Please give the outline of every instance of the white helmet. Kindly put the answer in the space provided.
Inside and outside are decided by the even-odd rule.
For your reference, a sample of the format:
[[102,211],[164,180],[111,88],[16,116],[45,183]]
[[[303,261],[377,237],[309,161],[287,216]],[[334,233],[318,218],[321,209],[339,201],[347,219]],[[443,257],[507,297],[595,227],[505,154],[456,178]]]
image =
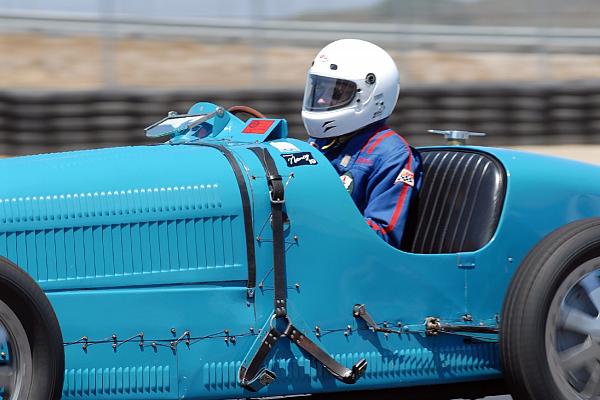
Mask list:
[[365,126],[388,117],[394,109],[399,94],[399,74],[396,64],[386,51],[370,42],[354,39],[342,39],[329,44],[320,51],[314,60],[308,74],[302,112],[303,122],[310,136],[316,138],[325,138],[341,136],[357,130]]

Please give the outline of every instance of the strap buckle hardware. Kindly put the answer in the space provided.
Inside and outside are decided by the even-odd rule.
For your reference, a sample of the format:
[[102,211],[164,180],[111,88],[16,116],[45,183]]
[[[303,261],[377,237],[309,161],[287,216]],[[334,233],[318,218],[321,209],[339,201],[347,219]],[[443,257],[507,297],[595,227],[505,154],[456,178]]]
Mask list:
[[271,203],[276,204],[284,204],[284,188],[282,182],[282,177],[278,174],[274,174],[270,173],[266,177],[269,187],[269,191]]
[[269,191],[270,195],[270,200],[272,204],[281,204],[285,203],[285,199],[283,197],[283,193],[281,193],[281,199],[277,198],[278,196],[275,195],[274,190],[271,190]]
[[242,386],[251,391],[256,392],[260,390],[263,387],[267,386],[275,380],[277,376],[274,372],[264,368],[257,374],[255,378],[248,382],[243,383]]
[[352,367],[350,376],[343,380],[343,382],[348,384],[352,384],[356,383],[359,378],[363,375],[367,368],[367,362],[365,359],[361,359],[354,365]]
[[[286,338],[301,349],[306,352],[319,363],[338,380],[346,384],[354,384],[364,373],[367,367],[367,360],[361,359],[355,364],[349,368],[342,365],[294,326],[289,317],[279,317],[272,315],[265,327],[270,328],[259,341],[260,345],[258,349],[254,351],[247,367],[242,365],[239,372],[239,381],[242,387],[255,392],[272,382],[276,378],[276,374],[264,367],[259,370],[257,368],[259,365],[264,364],[268,355],[280,339]],[[280,331],[275,326],[274,321],[279,320],[286,323],[285,328]]]

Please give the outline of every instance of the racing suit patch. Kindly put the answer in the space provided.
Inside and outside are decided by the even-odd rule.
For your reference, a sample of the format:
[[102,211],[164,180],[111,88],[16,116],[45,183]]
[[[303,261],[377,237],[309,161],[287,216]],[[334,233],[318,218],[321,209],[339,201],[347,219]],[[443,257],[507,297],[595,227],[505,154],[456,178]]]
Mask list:
[[349,172],[348,172],[340,176],[341,181],[348,192],[351,194],[354,186],[354,179],[351,173]]
[[411,171],[407,169],[403,169],[397,177],[394,182],[394,184],[403,183],[412,187],[414,187],[415,182],[414,181],[414,173]]
[[340,165],[343,167],[347,167],[349,164],[351,160],[351,155],[345,155],[340,162]]

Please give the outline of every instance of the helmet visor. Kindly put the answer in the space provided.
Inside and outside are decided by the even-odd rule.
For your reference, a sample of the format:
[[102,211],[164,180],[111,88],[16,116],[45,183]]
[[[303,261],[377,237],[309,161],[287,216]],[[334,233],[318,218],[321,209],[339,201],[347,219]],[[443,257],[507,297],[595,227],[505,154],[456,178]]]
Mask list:
[[315,75],[310,74],[308,78],[304,98],[304,109],[310,111],[327,111],[341,108],[349,104],[355,96],[357,87],[356,83],[352,81]]

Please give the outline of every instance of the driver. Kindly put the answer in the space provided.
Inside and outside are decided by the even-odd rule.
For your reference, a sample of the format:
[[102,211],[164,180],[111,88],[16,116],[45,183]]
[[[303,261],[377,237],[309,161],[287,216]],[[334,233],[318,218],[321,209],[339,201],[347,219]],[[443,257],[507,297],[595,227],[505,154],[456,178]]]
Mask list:
[[353,39],[346,39],[333,42],[326,46],[317,54],[308,73],[302,112],[303,121],[310,137],[309,142],[327,157],[339,174],[342,182],[363,215],[368,225],[384,240],[395,247],[400,246],[411,199],[420,186],[421,178],[421,161],[417,152],[409,146],[405,139],[386,125],[386,120],[393,110],[399,94],[399,73],[394,61],[386,51],[369,42]]

